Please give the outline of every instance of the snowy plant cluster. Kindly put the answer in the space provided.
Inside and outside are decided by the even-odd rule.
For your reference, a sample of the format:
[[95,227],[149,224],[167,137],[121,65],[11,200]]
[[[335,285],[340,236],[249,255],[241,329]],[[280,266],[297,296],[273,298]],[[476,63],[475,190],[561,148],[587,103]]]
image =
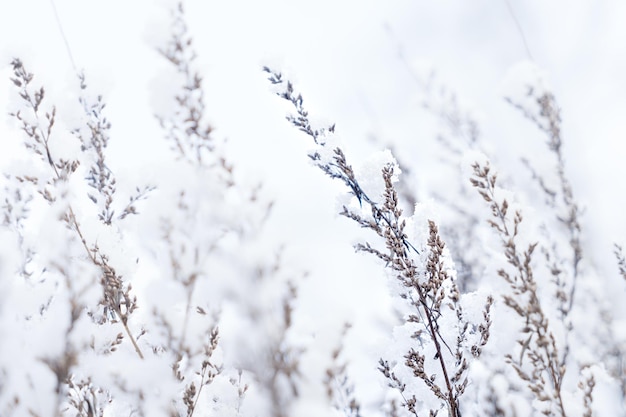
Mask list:
[[373,323],[356,314],[351,322],[330,309],[332,294],[361,310],[373,309],[359,298],[360,289],[341,286],[347,274],[334,266],[336,288],[316,288],[307,273],[273,237],[274,202],[258,181],[248,179],[228,151],[227,142],[210,121],[210,91],[206,91],[196,62],[198,55],[181,3],[171,13],[170,35],[157,50],[165,65],[160,79],[168,80],[167,88],[154,93],[156,118],[166,151],[140,180],[116,174],[108,149],[114,138],[113,121],[107,117],[107,99],[90,88],[89,74],[79,73],[69,97],[55,97],[37,77],[46,68],[33,68],[16,56],[10,63],[10,127],[23,145],[1,176],[0,279],[0,417],[227,416],[413,416],[417,417],[534,416],[586,417],[626,415],[626,365],[622,312],[608,301],[607,289],[626,287],[626,254],[615,244],[615,277],[602,277],[585,251],[582,211],[567,173],[559,105],[543,74],[529,62],[512,69],[506,100],[545,137],[543,157],[521,162],[527,168],[524,185],[489,157],[491,147],[481,138],[479,118],[430,74],[420,80],[426,92],[423,105],[440,124],[441,170],[436,181],[425,188],[409,156],[393,143],[363,161],[353,160],[335,125],[317,124],[294,84],[275,67],[258,69],[267,79],[267,90],[281,98],[295,140],[308,140],[310,164],[342,188],[336,200],[322,203],[337,207],[342,220],[360,232],[353,257],[368,265],[387,290],[376,299],[386,312]]

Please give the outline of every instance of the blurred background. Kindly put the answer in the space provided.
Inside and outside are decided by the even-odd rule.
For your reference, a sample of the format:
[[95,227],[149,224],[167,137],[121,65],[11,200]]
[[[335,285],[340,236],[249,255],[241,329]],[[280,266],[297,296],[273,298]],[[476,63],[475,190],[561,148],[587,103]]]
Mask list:
[[[436,200],[442,189],[457,186],[444,168],[448,150],[439,139],[450,125],[437,114],[437,106],[457,106],[459,112],[476,123],[480,146],[509,184],[528,182],[529,173],[519,161],[523,156],[541,165],[548,155],[545,136],[504,98],[511,90],[524,91],[524,77],[518,74],[519,62],[530,62],[540,69],[561,110],[564,165],[582,209],[583,244],[591,262],[602,273],[616,275],[612,243],[626,244],[626,190],[623,183],[626,173],[626,3],[615,0],[559,1],[524,0],[354,1],[233,0],[227,1],[187,0],[184,7],[206,93],[207,117],[218,137],[227,139],[227,151],[239,177],[257,184],[276,202],[267,226],[274,247],[283,246],[292,264],[310,273],[301,302],[315,328],[333,325],[338,334],[344,321],[375,320],[388,313],[387,285],[380,277],[382,269],[375,261],[353,253],[352,245],[366,235],[348,220],[339,217],[335,197],[344,190],[308,162],[309,139],[283,119],[290,109],[274,95],[261,68],[266,65],[285,74],[303,95],[312,119],[323,126],[335,123],[349,160],[358,166],[372,153],[390,147],[411,176],[410,191],[417,201]],[[121,181],[132,184],[158,177],[158,164],[170,154],[154,114],[167,109],[162,95],[171,89],[162,73],[167,64],[157,51],[169,38],[171,1],[22,0],[0,3],[0,166],[5,170],[23,159],[20,135],[8,115],[14,101],[9,62],[19,56],[57,105],[61,118],[71,122],[72,114],[64,114],[64,104],[75,99],[78,87],[76,71],[84,71],[90,91],[101,93],[108,105],[106,110],[113,127],[108,152],[110,167]],[[313,316],[321,303],[335,314],[319,322]],[[359,301],[353,305],[344,301],[347,292]],[[369,305],[372,311],[359,310],[361,305]]]

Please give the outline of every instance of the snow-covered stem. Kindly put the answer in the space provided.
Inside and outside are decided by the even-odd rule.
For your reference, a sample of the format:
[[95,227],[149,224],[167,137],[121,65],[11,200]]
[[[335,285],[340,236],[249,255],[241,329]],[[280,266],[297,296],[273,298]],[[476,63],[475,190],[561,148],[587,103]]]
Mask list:
[[[218,345],[219,337],[219,331],[216,326],[210,333],[208,342],[205,346],[203,354],[204,356],[200,371],[196,374],[200,375],[200,380],[197,387],[194,381],[189,382],[184,390],[183,401],[187,409],[187,417],[193,417],[197,407],[203,388],[212,383],[217,376],[222,372],[222,367],[214,364],[212,361],[212,357]],[[177,364],[183,359],[180,355]],[[182,374],[178,374],[178,377],[183,380]],[[178,372],[178,368],[174,369]]]
[[[562,309],[563,317],[568,316],[573,306],[576,293],[577,283],[580,272],[580,263],[583,257],[582,245],[580,240],[581,228],[579,216],[580,210],[573,193],[573,189],[565,171],[565,161],[562,148],[563,144],[561,132],[561,119],[560,110],[553,94],[548,91],[537,91],[534,87],[529,87],[528,95],[533,98],[538,109],[530,109],[507,97],[508,102],[518,109],[546,135],[548,148],[555,158],[555,168],[558,179],[558,189],[549,186],[547,181],[533,169],[530,161],[526,159],[523,160],[544,193],[550,205],[555,211],[556,218],[565,228],[569,236],[569,243],[571,251],[571,276],[569,280],[569,289],[561,293],[558,298],[564,302]],[[562,207],[557,206],[559,197]],[[558,257],[554,253],[552,257]]]
[[[559,348],[538,293],[538,285],[534,275],[532,263],[536,243],[529,244],[526,249],[520,249],[517,242],[523,217],[521,211],[516,210],[512,217],[507,199],[498,200],[496,185],[497,175],[491,169],[488,163],[484,165],[473,163],[474,173],[470,180],[478,192],[489,205],[493,219],[487,221],[498,234],[508,263],[512,268],[512,273],[503,268],[499,269],[498,273],[510,286],[512,293],[503,296],[505,304],[525,320],[524,335],[518,342],[521,348],[518,359],[511,354],[506,355],[507,360],[515,370],[520,378],[525,381],[530,389],[539,401],[554,405],[553,412],[562,417],[566,417],[562,394],[563,382],[566,370],[562,353]],[[525,358],[529,360],[532,366],[532,370],[529,374],[522,365]],[[550,381],[550,386],[546,386],[545,377]]]
[[[341,214],[358,222],[364,227],[369,227],[383,237],[383,228],[382,223],[386,224],[390,232],[397,233],[396,237],[400,240],[404,248],[419,253],[403,232],[393,225],[394,215],[387,207],[383,207],[368,196],[359,183],[352,167],[348,162],[342,148],[336,147],[331,150],[333,154],[330,161],[323,159],[320,153],[320,149],[313,151],[308,155],[319,169],[332,178],[341,180],[349,189],[351,194],[356,197],[361,205],[365,203],[371,211],[373,222],[358,218],[345,207]],[[288,115],[286,120],[313,139],[316,145],[320,148],[327,147],[325,137],[335,133],[335,124],[322,128],[314,128],[308,118],[308,113],[303,106],[303,99],[301,94],[295,94],[292,82],[283,80],[282,74],[264,66],[263,71],[269,74],[269,81],[274,85],[279,85],[284,88],[277,95],[293,104],[297,115]],[[397,194],[392,186],[395,201],[386,202],[385,205],[397,205]],[[389,179],[393,176],[393,168],[390,166]]]
[[[368,242],[356,244],[356,249],[373,255],[380,259],[405,289],[399,296],[409,303],[415,311],[406,318],[406,323],[415,323],[422,326],[430,341],[434,344],[435,354],[431,361],[417,345],[409,348],[404,357],[404,364],[411,372],[414,378],[420,379],[451,417],[460,417],[459,400],[468,382],[466,374],[469,367],[464,355],[466,339],[464,333],[469,325],[459,304],[460,294],[453,279],[448,274],[443,262],[443,253],[445,246],[439,235],[437,225],[429,219],[428,259],[424,269],[419,267],[414,258],[421,255],[406,233],[406,221],[399,206],[398,195],[393,183],[394,173],[394,164],[390,163],[382,167],[381,173],[384,185],[382,202],[377,202],[365,192],[341,148],[333,147],[331,158],[323,158],[330,137],[335,131],[334,125],[324,128],[315,128],[310,121],[301,95],[296,93],[291,82],[283,79],[282,74],[265,67],[264,71],[269,74],[269,79],[272,84],[281,88],[277,94],[292,104],[296,112],[287,116],[288,121],[311,138],[318,147],[308,155],[314,164],[331,178],[341,180],[357,200],[361,209],[357,211],[344,205],[341,214],[351,219],[361,226],[371,230],[384,241],[385,250],[378,249]],[[397,390],[403,398],[403,406],[416,417],[419,412],[417,395],[405,391],[407,385],[396,374],[388,361],[381,359],[378,368],[389,381],[389,386]],[[445,300],[455,313],[459,334],[455,353],[442,335],[439,320],[444,313],[442,306]],[[480,326],[480,341],[470,348],[474,356],[479,357],[483,346],[488,342],[490,324],[489,311],[492,301],[490,297],[485,307],[484,321]],[[436,366],[442,374],[440,378],[428,375],[425,369]],[[447,358],[454,358],[456,369],[452,370]],[[429,409],[430,415],[436,415],[439,409]],[[413,336],[418,340],[421,329]]]
[[136,187],[135,194],[130,196],[127,204],[121,209],[121,213],[116,216],[114,206],[117,191],[116,186],[117,181],[113,172],[108,168],[105,153],[110,140],[111,123],[104,114],[105,104],[102,95],[98,95],[94,100],[87,99],[87,86],[84,73],[79,75],[81,94],[79,101],[84,114],[84,125],[72,131],[73,135],[78,138],[81,144],[81,151],[90,156],[91,164],[86,180],[88,185],[96,192],[88,195],[89,199],[97,206],[100,211],[98,215],[100,221],[107,225],[111,225],[113,221],[123,219],[130,215],[138,214],[136,203],[147,198],[148,193],[154,190],[155,186]]
[[167,133],[166,138],[171,141],[179,157],[199,165],[220,166],[224,181],[232,184],[232,166],[222,157],[215,152],[215,139],[212,134],[214,128],[206,120],[204,97],[204,91],[202,87],[202,77],[193,65],[197,55],[193,45],[193,39],[189,32],[186,21],[183,3],[179,2],[172,12],[171,37],[166,45],[158,50],[160,54],[172,64],[177,74],[182,79],[183,84],[175,98],[176,106],[171,117],[165,118],[160,115],[156,115],[162,127]]
[[[32,113],[29,118],[25,118],[21,111],[11,113],[21,124],[21,128],[27,134],[25,146],[41,158],[52,169],[54,176],[53,180],[48,180],[46,186],[38,191],[49,204],[53,204],[57,199],[51,190],[59,183],[67,182],[69,178],[78,168],[79,161],[59,159],[55,158],[51,151],[50,142],[55,122],[56,109],[54,105],[50,111],[41,116],[41,109],[45,96],[44,87],[32,90],[30,84],[35,76],[26,70],[20,59],[14,59],[12,63],[13,75],[12,82],[19,90],[19,96],[27,105],[28,110]],[[88,243],[82,230],[71,204],[68,202],[63,218],[68,227],[75,232],[91,262],[102,271],[101,284],[103,288],[103,304],[121,323],[138,356],[143,359],[143,354],[137,343],[136,339],[128,326],[128,319],[136,307],[136,297],[130,295],[131,286],[124,283],[122,279],[108,263],[106,255],[102,254],[97,245]],[[105,196],[107,201],[101,220],[110,225],[112,214],[109,210],[114,190],[113,183],[106,184],[101,181],[95,188]],[[100,147],[96,147],[99,158],[98,166],[104,167],[102,151],[103,142],[94,139],[92,143],[99,143]],[[37,186],[39,180],[25,175],[23,179]],[[100,117],[100,113],[104,105],[92,110],[96,119]],[[99,137],[100,133],[95,131],[101,127],[90,126],[95,137]],[[84,78],[81,78],[81,89],[85,87]],[[95,174],[92,166],[92,175]],[[100,169],[100,174],[105,174]]]

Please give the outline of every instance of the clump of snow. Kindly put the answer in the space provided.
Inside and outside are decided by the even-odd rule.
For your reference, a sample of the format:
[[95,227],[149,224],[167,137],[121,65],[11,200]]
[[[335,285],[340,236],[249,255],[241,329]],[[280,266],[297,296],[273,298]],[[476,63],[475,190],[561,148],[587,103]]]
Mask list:
[[375,203],[380,204],[384,202],[385,183],[382,174],[383,167],[392,166],[394,173],[392,179],[392,183],[397,183],[401,171],[397,163],[390,150],[387,149],[382,151],[374,153],[365,161],[355,169],[356,176],[362,189]]
[[440,219],[440,212],[434,199],[430,198],[416,203],[413,216],[412,216],[414,228],[408,231],[411,233],[411,239],[418,242],[426,242],[429,235],[427,224],[428,219],[438,223]]

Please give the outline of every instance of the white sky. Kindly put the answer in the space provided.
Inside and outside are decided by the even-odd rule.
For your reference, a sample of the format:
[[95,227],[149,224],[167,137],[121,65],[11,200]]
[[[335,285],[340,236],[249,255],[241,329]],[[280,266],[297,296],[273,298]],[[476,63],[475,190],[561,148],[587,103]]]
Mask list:
[[[191,0],[187,2],[189,22],[204,73],[209,115],[220,136],[227,137],[243,173],[263,180],[267,189],[277,197],[281,231],[278,240],[289,240],[305,232],[313,243],[334,232],[341,248],[353,241],[352,225],[333,219],[335,186],[306,163],[306,140],[284,122],[285,106],[271,94],[259,67],[266,63],[288,73],[303,94],[312,116],[335,123],[350,153],[356,161],[391,140],[413,150],[402,158],[414,162],[419,176],[437,175],[432,122],[419,105],[420,86],[414,83],[398,52],[410,63],[429,63],[443,80],[481,115],[483,137],[505,166],[528,148],[528,142],[544,140],[522,117],[502,100],[501,83],[511,65],[528,58],[523,39],[504,0],[380,1],[293,1],[283,0],[211,1]],[[150,101],[159,87],[154,78],[163,64],[153,47],[168,34],[166,6],[170,1],[21,0],[0,2],[0,60],[4,82],[0,81],[0,164],[13,159],[17,138],[6,127],[7,93],[10,87],[7,64],[13,56],[21,56],[58,102],[70,99],[74,81],[72,66],[59,27],[60,22],[77,66],[84,69],[91,87],[105,95],[114,129],[110,152],[116,157],[118,174],[134,178],[146,174],[132,162],[134,158],[151,159],[163,146]],[[567,171],[572,176],[576,194],[585,207],[590,247],[601,255],[615,241],[626,243],[625,199],[622,179],[626,174],[626,78],[626,4],[616,0],[572,1],[508,0],[523,31],[534,62],[545,70],[562,109]],[[305,241],[295,239],[306,255],[310,249]],[[301,216],[313,220],[302,226]]]

